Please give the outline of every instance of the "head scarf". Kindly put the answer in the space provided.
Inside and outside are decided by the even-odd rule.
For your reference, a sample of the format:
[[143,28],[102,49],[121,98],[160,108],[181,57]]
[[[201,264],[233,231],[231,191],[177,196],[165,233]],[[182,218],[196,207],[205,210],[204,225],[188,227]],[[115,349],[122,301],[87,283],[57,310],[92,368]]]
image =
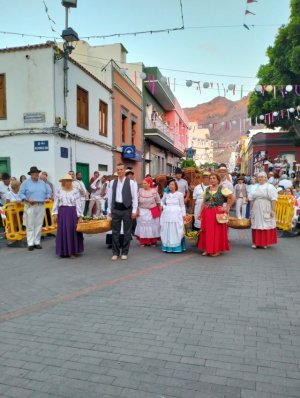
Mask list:
[[263,177],[267,178],[267,174],[263,171],[260,172],[256,175],[259,177]]
[[145,179],[144,177],[144,181],[150,185],[150,188],[154,188],[154,184],[152,178],[148,177],[146,177]]

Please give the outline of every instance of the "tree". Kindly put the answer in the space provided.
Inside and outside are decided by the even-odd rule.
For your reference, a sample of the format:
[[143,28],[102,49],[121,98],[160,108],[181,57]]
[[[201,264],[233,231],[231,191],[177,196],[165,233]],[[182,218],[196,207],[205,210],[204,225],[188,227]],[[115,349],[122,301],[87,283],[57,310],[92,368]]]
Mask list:
[[[291,12],[288,24],[281,27],[278,32],[273,47],[267,48],[268,63],[260,66],[257,76],[259,79],[259,85],[274,85],[279,86],[294,85],[299,85],[299,95],[300,93],[300,0],[291,0],[290,6]],[[253,118],[263,114],[271,113],[292,108],[299,111],[300,97],[294,91],[287,94],[283,97],[279,91],[275,99],[273,92],[269,93],[265,92],[264,94],[253,92],[250,96],[248,111],[250,117]],[[300,137],[300,122],[296,112],[290,115],[290,120],[285,116],[282,120],[280,112],[268,126],[272,128],[279,126],[291,132],[295,136]]]

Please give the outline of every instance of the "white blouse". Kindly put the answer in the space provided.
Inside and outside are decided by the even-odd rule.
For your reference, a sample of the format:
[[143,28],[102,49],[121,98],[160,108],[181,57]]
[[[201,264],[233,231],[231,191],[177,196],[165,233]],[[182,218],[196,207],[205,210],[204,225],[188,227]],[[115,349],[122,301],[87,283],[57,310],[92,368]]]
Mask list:
[[64,206],[72,207],[76,207],[77,215],[78,217],[82,217],[83,215],[81,200],[81,196],[79,191],[78,189],[74,189],[71,191],[67,191],[62,189],[58,189],[56,192],[52,211],[52,215],[57,215],[59,211],[59,207]]
[[249,198],[252,202],[252,200],[261,199],[266,199],[270,201],[277,201],[278,197],[278,193],[276,188],[271,184],[270,183],[266,183],[264,184],[257,184],[257,186],[250,192],[249,193]]
[[175,193],[164,193],[164,195],[162,199],[162,204],[164,208],[165,206],[168,208],[174,206],[179,207],[183,216],[187,215],[186,214],[186,210],[184,202],[184,197],[182,193],[178,191],[173,192]]

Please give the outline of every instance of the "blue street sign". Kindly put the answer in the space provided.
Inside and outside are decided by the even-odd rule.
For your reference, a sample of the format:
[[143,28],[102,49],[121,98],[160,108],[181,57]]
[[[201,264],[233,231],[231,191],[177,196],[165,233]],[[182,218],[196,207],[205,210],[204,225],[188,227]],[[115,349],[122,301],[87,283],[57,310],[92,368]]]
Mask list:
[[68,148],[62,147],[60,147],[60,154],[61,158],[68,158]]
[[133,145],[129,146],[123,146],[122,155],[124,159],[134,159],[136,155],[136,153],[135,146]]
[[49,144],[48,140],[44,141],[34,141],[34,151],[48,151],[49,149]]

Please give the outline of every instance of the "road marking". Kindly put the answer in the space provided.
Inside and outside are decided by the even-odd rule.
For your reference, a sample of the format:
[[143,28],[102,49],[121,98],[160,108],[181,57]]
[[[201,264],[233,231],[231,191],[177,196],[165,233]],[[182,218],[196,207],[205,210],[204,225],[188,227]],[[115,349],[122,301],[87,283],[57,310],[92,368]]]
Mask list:
[[193,254],[177,255],[172,260],[166,261],[150,267],[124,275],[120,277],[108,280],[102,283],[95,285],[90,286],[73,291],[65,295],[55,297],[55,298],[39,303],[29,305],[17,310],[13,311],[0,315],[0,322],[2,322],[14,319],[37,312],[40,310],[44,309],[60,304],[73,300],[77,298],[111,286],[114,286],[126,282],[168,267],[181,263],[184,265],[186,261],[193,257],[198,256],[194,252]]

